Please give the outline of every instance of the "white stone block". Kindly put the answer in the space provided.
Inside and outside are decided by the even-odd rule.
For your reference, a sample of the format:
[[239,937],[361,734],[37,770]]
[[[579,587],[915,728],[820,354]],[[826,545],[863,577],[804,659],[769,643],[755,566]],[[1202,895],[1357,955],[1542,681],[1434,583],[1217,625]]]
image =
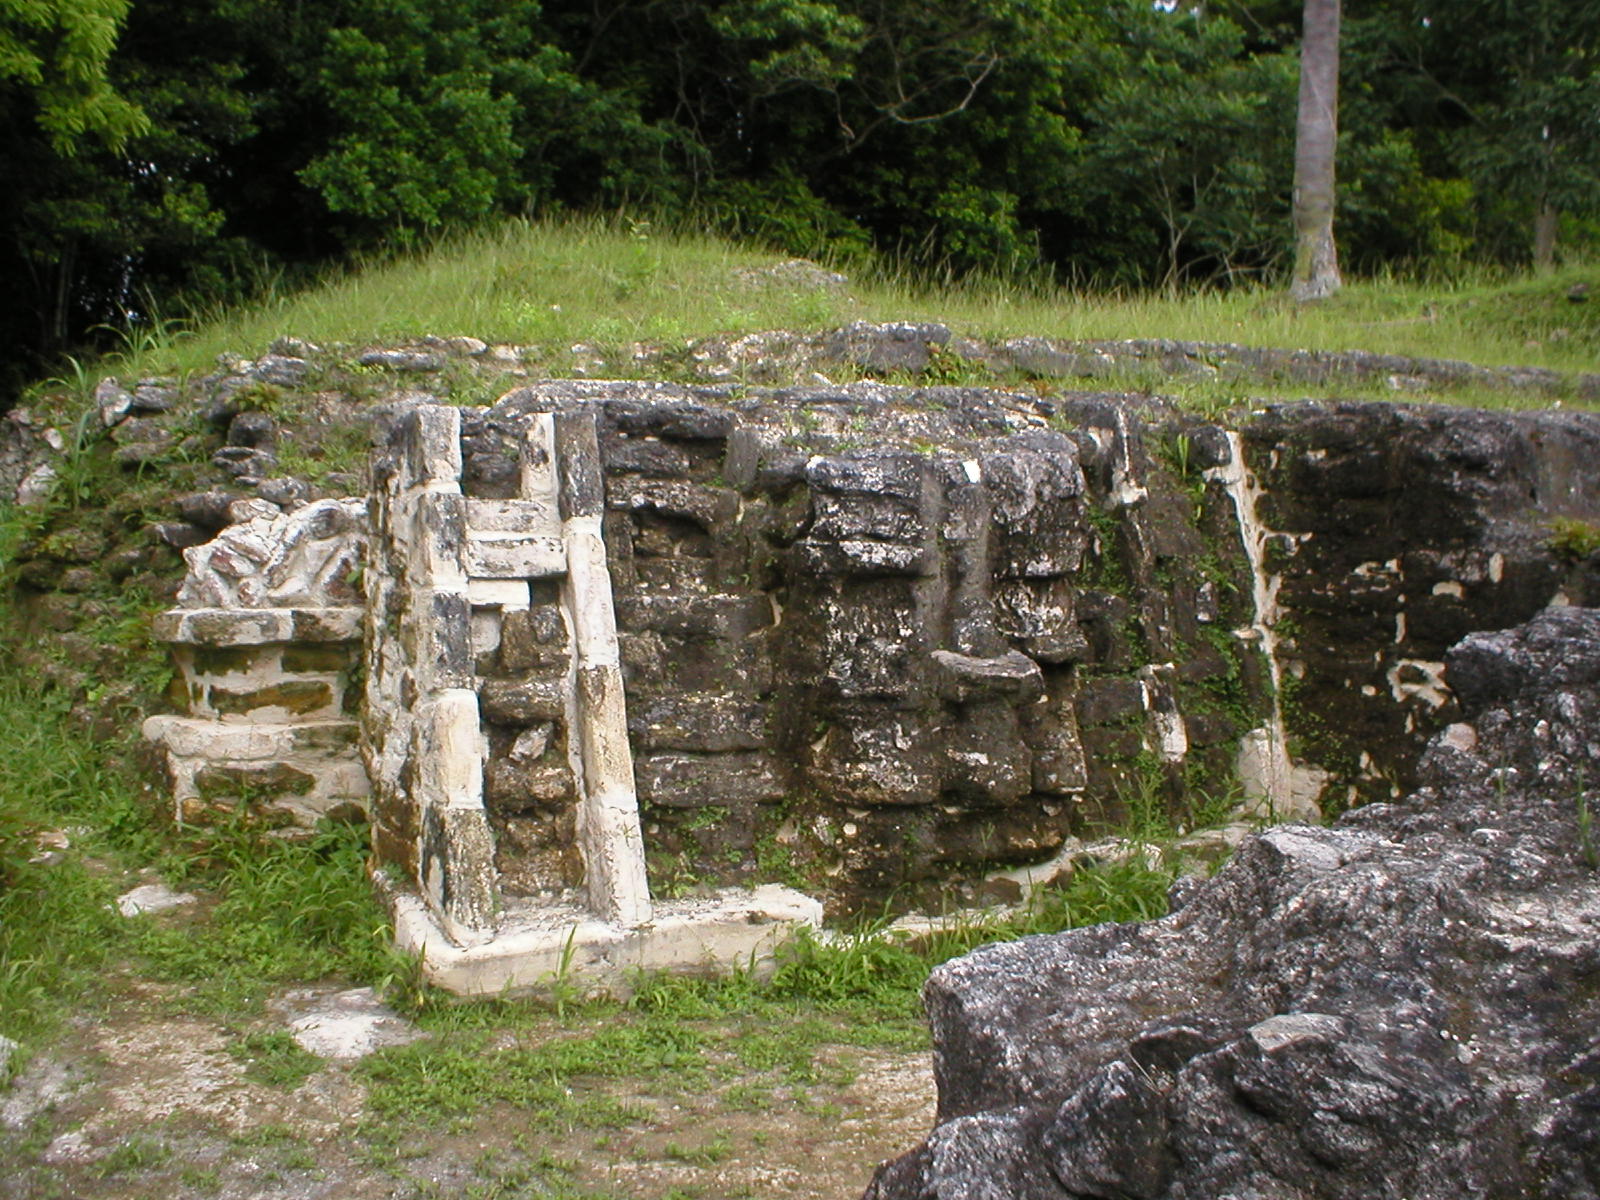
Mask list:
[[600,921],[576,908],[523,902],[504,913],[495,938],[467,948],[454,943],[416,895],[386,888],[400,950],[421,956],[423,972],[433,984],[462,996],[520,995],[549,988],[561,980],[573,980],[626,996],[631,975],[640,970],[708,972],[755,968],[758,972],[772,967],[778,947],[800,929],[821,925],[823,907],[818,900],[776,884],[749,891],[731,889],[709,898],[680,901],[661,906],[653,922],[631,929]]
[[494,652],[499,647],[501,639],[501,616],[497,609],[480,607],[475,600],[471,617],[471,649],[474,657]]
[[418,715],[413,750],[416,759],[417,801],[424,807],[482,808],[482,766],[485,750],[479,720],[478,697],[471,689],[446,689]]
[[560,519],[558,510],[552,499],[488,499],[468,498],[467,503],[467,524],[470,531],[482,533],[521,533],[557,537],[560,533]]
[[565,546],[559,537],[542,534],[473,531],[469,533],[466,544],[465,569],[469,576],[488,579],[520,579],[555,578],[567,573]]
[[525,579],[470,578],[468,582],[467,595],[469,603],[476,607],[494,607],[502,610],[513,609],[527,609],[530,605],[530,589]]
[[557,513],[558,482],[554,448],[554,416],[548,412],[530,417],[519,456],[520,484],[521,495],[530,501],[547,505],[552,513]]

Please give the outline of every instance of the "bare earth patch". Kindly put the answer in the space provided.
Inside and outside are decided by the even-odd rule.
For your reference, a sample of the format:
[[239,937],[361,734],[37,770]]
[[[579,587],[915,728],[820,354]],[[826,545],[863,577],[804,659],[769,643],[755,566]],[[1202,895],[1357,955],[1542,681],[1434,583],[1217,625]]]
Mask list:
[[[926,1050],[820,1044],[803,1082],[780,1070],[750,1071],[729,1054],[708,1052],[708,1070],[699,1074],[585,1079],[580,1087],[602,1117],[556,1124],[503,1102],[445,1123],[416,1114],[400,1123],[375,1117],[358,1061],[306,1060],[310,1074],[282,1083],[262,1082],[244,1045],[278,1046],[264,1030],[283,1030],[281,1016],[243,1022],[185,1013],[185,993],[140,985],[123,993],[104,1011],[79,1017],[50,1050],[35,1057],[0,1098],[0,1199],[128,1200],[148,1196],[237,1200],[386,1200],[415,1197],[626,1197],[639,1200],[853,1197],[860,1194],[878,1162],[917,1142],[934,1122],[931,1068]],[[490,1046],[573,1033],[550,1022],[491,1036]],[[732,1033],[712,1023],[709,1036]]]

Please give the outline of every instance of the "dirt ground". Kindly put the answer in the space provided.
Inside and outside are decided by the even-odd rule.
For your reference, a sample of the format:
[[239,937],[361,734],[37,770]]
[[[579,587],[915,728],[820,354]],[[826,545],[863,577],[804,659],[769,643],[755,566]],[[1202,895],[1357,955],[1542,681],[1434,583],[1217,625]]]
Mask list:
[[[828,1044],[819,1048],[812,1080],[802,1086],[729,1069],[687,1079],[653,1077],[586,1080],[601,1108],[627,1117],[552,1129],[511,1104],[499,1103],[448,1121],[385,1122],[374,1117],[358,1060],[328,1060],[292,1086],[255,1080],[237,1052],[239,1024],[188,1012],[185,991],[134,982],[103,1010],[80,1014],[50,1049],[35,1055],[0,1098],[0,1198],[296,1200],[452,1197],[626,1197],[632,1200],[842,1200],[860,1195],[877,1164],[913,1146],[932,1127],[934,1098],[929,1053]],[[541,1037],[537,1024],[503,1037]]]

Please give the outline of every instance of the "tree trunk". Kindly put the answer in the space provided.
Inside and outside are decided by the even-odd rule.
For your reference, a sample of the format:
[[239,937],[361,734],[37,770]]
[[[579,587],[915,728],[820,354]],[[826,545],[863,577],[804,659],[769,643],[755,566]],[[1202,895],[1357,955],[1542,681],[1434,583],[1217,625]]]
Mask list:
[[1305,0],[1303,38],[1296,138],[1293,207],[1296,242],[1290,297],[1298,303],[1332,296],[1341,286],[1333,228],[1335,201],[1335,155],[1337,139],[1338,77],[1341,0]]
[[1536,270],[1541,273],[1550,272],[1554,267],[1559,215],[1557,210],[1546,200],[1540,206],[1535,218],[1533,255]]

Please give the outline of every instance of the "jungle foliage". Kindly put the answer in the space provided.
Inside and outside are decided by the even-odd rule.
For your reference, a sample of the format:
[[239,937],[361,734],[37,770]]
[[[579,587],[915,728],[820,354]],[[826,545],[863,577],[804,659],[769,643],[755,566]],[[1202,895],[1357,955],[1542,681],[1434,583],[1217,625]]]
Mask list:
[[[0,328],[18,373],[31,373],[105,323],[148,321],[301,277],[354,251],[417,243],[500,215],[602,210],[671,217],[805,254],[842,258],[877,250],[928,272],[1010,274],[1135,288],[1273,279],[1286,267],[1300,0],[1227,0],[1169,6],[1144,0],[949,0],[324,0],[0,0],[0,277]],[[1344,21],[1337,238],[1349,270],[1549,258],[1561,244],[1592,243],[1600,224],[1600,0],[1351,0]]]

